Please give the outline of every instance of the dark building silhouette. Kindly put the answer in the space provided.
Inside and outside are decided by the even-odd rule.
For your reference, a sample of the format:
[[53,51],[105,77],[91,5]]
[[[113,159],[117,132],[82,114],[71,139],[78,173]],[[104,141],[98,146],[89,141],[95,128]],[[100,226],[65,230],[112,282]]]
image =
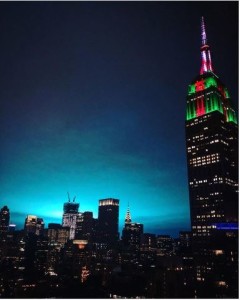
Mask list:
[[141,235],[141,249],[145,250],[149,251],[147,250],[153,250],[151,249],[156,248],[156,235],[151,233],[145,233]]
[[181,231],[180,230],[179,235],[180,248],[188,249],[191,248],[192,242],[192,232],[190,231]]
[[10,218],[10,214],[9,210],[7,206],[3,206],[0,212],[0,233],[4,233],[8,231]]
[[63,227],[59,224],[55,223],[49,223],[48,226],[48,238],[50,243],[52,242],[56,242],[58,239],[58,230],[62,228]]
[[98,239],[100,243],[103,243],[107,245],[115,245],[117,242],[119,238],[118,226],[119,224],[119,199],[108,198],[106,199],[99,200],[98,221]]
[[196,271],[197,288],[197,297],[225,297],[237,295],[237,244],[238,202],[238,131],[236,114],[232,106],[228,90],[213,70],[210,52],[210,48],[207,43],[204,21],[202,17],[201,29],[202,39],[201,53],[202,61],[200,73],[189,86],[187,100],[186,129],[186,139],[190,206],[192,233],[192,245]]
[[37,218],[36,229],[36,235],[40,235],[41,237],[44,233],[44,222],[42,218]]
[[76,239],[80,239],[87,240],[93,242],[95,239],[96,233],[95,235],[96,229],[96,219],[93,218],[93,213],[89,211],[85,211],[87,212],[80,213],[77,219],[76,226],[76,232],[75,237]]
[[143,235],[143,224],[131,222],[131,216],[129,208],[129,206],[126,213],[125,221],[125,225],[122,232],[122,241],[124,246],[129,246],[134,249],[136,249],[136,250],[140,248],[141,238],[142,233]]
[[173,255],[174,251],[174,239],[169,235],[158,235],[156,238],[156,246],[158,250],[158,255],[163,256],[169,256]]
[[9,232],[15,232],[16,226],[15,224],[9,224]]

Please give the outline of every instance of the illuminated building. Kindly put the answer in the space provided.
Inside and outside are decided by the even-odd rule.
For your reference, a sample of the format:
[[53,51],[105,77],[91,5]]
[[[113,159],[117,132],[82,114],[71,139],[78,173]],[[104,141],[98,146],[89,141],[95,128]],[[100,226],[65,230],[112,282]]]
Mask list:
[[0,233],[3,233],[8,231],[10,217],[10,213],[8,208],[9,207],[5,206],[1,209],[0,214]]
[[119,238],[118,226],[119,222],[119,199],[108,198],[106,199],[99,200],[98,221],[98,238],[101,243],[104,243],[111,246],[116,244]]
[[88,243],[88,241],[86,240],[73,240],[73,244],[76,245],[77,245],[78,249],[82,250],[85,249],[85,248]]
[[44,222],[42,218],[37,218],[37,216],[33,215],[28,215],[25,220],[24,229],[25,233],[33,233],[39,236],[42,235],[43,235],[44,229]]
[[26,219],[25,220],[24,229],[25,233],[34,233],[34,234],[36,233],[37,217],[38,216],[32,215],[27,215]]
[[57,242],[58,242],[62,245],[64,245],[70,238],[70,228],[68,227],[63,227],[59,229],[58,228]]
[[48,236],[49,242],[53,242],[53,243],[57,241],[58,239],[58,230],[62,228],[63,227],[59,224],[53,223],[49,223],[48,226]]
[[128,207],[125,218],[125,225],[128,224],[130,224],[132,220],[131,221],[131,216],[129,206],[129,204]]
[[62,247],[69,239],[70,231],[70,228],[68,227],[63,227],[62,225],[54,223],[49,223],[48,226],[48,238],[50,243],[53,244],[59,243]]
[[79,213],[78,211],[79,207],[79,203],[76,203],[75,200],[75,196],[72,203],[69,198],[68,202],[64,203],[64,211],[62,221],[62,226],[65,227],[69,227],[70,229],[70,234],[69,238],[72,239],[76,238],[75,237],[75,234],[77,218]]
[[[226,264],[227,259],[236,259],[232,257],[237,254],[236,237],[237,231],[232,228],[237,228],[238,216],[238,130],[236,113],[231,104],[231,100],[228,90],[213,70],[210,51],[207,41],[204,21],[202,17],[201,30],[202,40],[201,53],[202,61],[200,73],[189,86],[187,100],[186,127],[186,138],[189,192],[194,260],[196,261],[197,275],[197,281],[201,283],[211,280],[214,286],[221,278],[225,278],[224,280],[226,289],[220,294],[212,289],[214,294],[209,297],[222,296],[226,296],[231,289],[234,294],[237,287],[231,281],[230,276],[226,275],[231,273],[236,275],[236,262],[231,264]],[[219,257],[215,257],[215,249],[220,246],[224,254],[221,263]],[[221,229],[220,224],[224,224],[225,229]],[[200,296],[204,297],[207,295],[199,294]],[[221,239],[221,245],[218,243]]]
[[122,239],[123,243],[125,246],[129,246],[134,249],[138,249],[140,248],[141,236],[143,233],[143,224],[131,222],[131,217],[129,207],[128,207],[125,219],[125,225],[122,232]]

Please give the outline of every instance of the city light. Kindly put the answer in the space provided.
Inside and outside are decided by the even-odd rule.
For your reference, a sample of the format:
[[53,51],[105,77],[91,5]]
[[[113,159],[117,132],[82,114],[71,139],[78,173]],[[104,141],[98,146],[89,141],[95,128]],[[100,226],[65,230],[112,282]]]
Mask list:
[[[237,3],[189,3],[167,3],[84,2],[42,3],[18,5],[14,3],[0,3],[2,76],[1,130],[0,137],[2,143],[0,229],[0,299],[88,299],[219,299],[238,298],[239,287],[238,206],[239,179],[238,168],[238,130],[237,113],[227,88],[220,79],[228,75],[229,70],[235,70],[225,81],[235,99],[236,93],[236,47]],[[219,76],[212,63],[216,60],[223,75]],[[194,71],[194,63],[198,71],[192,82],[189,74]],[[207,21],[199,15],[201,11],[206,12]],[[199,62],[195,61],[196,47],[198,47]],[[213,42],[213,61],[210,46]],[[77,195],[72,198],[68,191]],[[208,27],[210,34],[207,40]]]

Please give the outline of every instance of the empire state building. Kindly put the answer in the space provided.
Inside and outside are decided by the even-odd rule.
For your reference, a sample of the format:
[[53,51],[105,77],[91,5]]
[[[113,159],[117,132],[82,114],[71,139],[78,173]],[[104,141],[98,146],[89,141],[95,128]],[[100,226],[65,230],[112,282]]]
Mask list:
[[[192,233],[193,237],[193,253],[196,264],[196,283],[202,285],[203,292],[203,285],[216,288],[209,297],[235,296],[237,288],[237,245],[238,211],[238,130],[236,113],[232,105],[228,89],[218,77],[213,69],[210,48],[207,42],[204,20],[202,17],[201,26],[201,64],[200,73],[191,83],[188,88],[186,119],[186,139],[188,174],[189,195]],[[201,297],[208,296],[203,293],[196,296]]]

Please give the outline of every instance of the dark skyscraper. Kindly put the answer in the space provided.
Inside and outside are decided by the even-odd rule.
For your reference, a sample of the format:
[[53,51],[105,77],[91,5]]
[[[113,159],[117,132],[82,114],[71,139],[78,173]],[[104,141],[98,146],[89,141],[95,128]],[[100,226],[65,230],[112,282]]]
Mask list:
[[7,206],[5,206],[1,209],[0,214],[0,233],[7,232],[9,227],[10,214],[9,210]]
[[43,235],[44,231],[44,222],[42,218],[37,218],[36,231],[36,235]]
[[125,219],[125,225],[122,232],[122,239],[123,243],[125,246],[129,246],[134,249],[138,249],[140,248],[141,236],[143,233],[143,224],[131,222],[131,217],[129,207],[128,207]]
[[100,241],[109,245],[115,245],[119,237],[118,227],[119,221],[119,199],[108,198],[106,199],[99,200],[98,222],[98,228]]
[[95,237],[96,223],[96,219],[93,218],[93,213],[89,211],[85,211],[87,212],[79,213],[78,219],[77,217],[75,236],[75,239],[79,239],[88,240],[88,242],[93,242]]
[[[201,29],[202,39],[201,53],[202,61],[200,73],[189,86],[187,100],[186,131],[186,139],[190,206],[193,246],[196,264],[196,276],[197,282],[202,283],[207,281],[211,278],[213,285],[220,288],[212,293],[216,294],[208,296],[230,296],[229,291],[235,290],[229,275],[237,272],[235,257],[237,253],[236,239],[238,216],[238,133],[236,113],[233,108],[228,90],[213,70],[210,51],[207,41],[204,21],[202,17]],[[206,297],[205,293],[197,296]]]

